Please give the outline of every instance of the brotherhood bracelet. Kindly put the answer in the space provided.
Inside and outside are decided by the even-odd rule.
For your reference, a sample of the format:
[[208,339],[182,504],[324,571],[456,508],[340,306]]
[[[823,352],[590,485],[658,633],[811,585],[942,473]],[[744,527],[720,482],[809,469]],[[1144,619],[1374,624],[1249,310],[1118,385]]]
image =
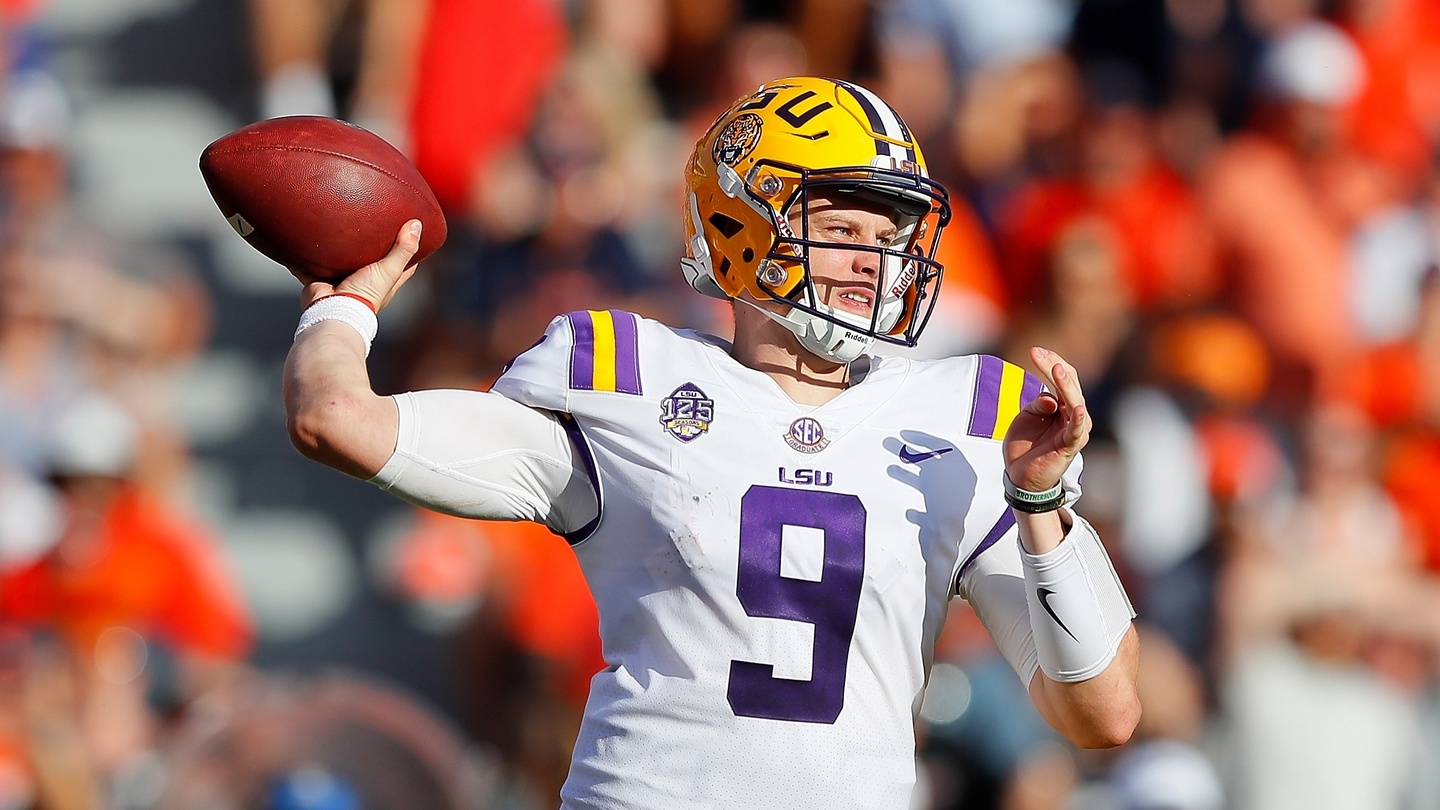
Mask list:
[[1044,513],[1060,509],[1065,503],[1066,497],[1063,485],[1063,480],[1050,489],[1039,492],[1022,489],[1015,485],[1006,472],[1003,476],[1004,496],[1009,506],[1017,511],[1033,514]]

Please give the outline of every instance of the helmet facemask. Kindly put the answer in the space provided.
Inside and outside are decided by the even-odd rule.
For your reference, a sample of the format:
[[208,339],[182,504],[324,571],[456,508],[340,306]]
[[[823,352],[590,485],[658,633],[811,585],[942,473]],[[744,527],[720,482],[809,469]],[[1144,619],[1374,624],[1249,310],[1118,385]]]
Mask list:
[[[840,363],[852,360],[878,340],[913,347],[931,314],[943,268],[934,260],[938,241],[951,213],[945,189],[927,176],[923,155],[908,128],[892,108],[872,92],[852,83],[814,77],[792,77],[771,81],[721,114],[697,143],[686,169],[686,253],[680,264],[687,282],[701,294],[754,306],[793,332],[808,351]],[[814,201],[821,194],[860,198],[859,209],[882,207],[897,227],[893,241],[871,239],[869,246],[835,233],[811,233]],[[832,256],[811,254],[813,250],[850,250],[857,295],[861,284],[871,287],[869,307],[860,305],[841,288],[832,293],[810,268],[833,265]],[[861,267],[853,251],[870,251],[875,257]],[[841,272],[834,283],[850,285],[849,276]]]
[[[772,300],[786,305],[782,313],[763,311],[795,333],[806,349],[837,362],[850,362],[878,340],[900,346],[914,346],[933,309],[944,268],[934,259],[939,234],[951,214],[943,188],[916,173],[876,166],[869,169],[808,170],[782,169],[798,175],[793,191],[783,205],[775,207],[745,186],[752,207],[769,212],[775,234],[773,245],[757,269],[756,287]],[[838,308],[824,301],[810,268],[811,250],[835,250],[875,253],[879,270],[869,314]],[[897,229],[889,245],[867,245],[818,241],[810,231],[813,200],[821,195],[854,199],[863,205],[889,211]],[[762,173],[759,165],[753,175],[776,176],[779,166]]]

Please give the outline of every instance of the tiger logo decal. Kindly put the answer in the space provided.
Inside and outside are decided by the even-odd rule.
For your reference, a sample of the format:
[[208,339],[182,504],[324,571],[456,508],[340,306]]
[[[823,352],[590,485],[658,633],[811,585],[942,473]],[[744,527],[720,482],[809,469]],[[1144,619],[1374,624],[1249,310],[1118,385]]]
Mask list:
[[712,149],[715,162],[733,166],[751,152],[759,141],[763,125],[762,119],[754,113],[747,113],[737,117],[724,127],[716,139]]

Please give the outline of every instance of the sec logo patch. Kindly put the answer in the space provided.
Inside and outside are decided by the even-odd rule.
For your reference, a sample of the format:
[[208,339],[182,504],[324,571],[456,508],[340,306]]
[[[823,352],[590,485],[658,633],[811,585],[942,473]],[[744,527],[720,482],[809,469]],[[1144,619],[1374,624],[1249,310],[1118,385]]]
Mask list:
[[799,418],[792,422],[784,438],[787,444],[793,449],[799,452],[809,454],[817,453],[828,447],[830,440],[825,437],[823,427],[816,419],[807,416]]

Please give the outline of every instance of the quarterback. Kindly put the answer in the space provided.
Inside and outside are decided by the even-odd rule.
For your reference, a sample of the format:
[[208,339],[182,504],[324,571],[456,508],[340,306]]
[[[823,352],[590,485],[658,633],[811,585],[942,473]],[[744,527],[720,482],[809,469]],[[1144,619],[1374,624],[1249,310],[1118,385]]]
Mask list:
[[929,318],[943,270],[933,256],[951,213],[946,190],[928,178],[922,152],[895,111],[870,91],[849,82],[795,77],[770,83],[732,105],[699,141],[687,167],[685,278],[698,292],[733,302],[734,343],[615,310],[561,314],[488,392],[432,390],[382,397],[373,393],[364,363],[379,311],[411,274],[419,223],[407,223],[389,256],[333,286],[302,276],[304,310],[286,366],[285,395],[291,438],[303,454],[429,508],[474,518],[539,521],[571,542],[598,605],[607,667],[595,676],[562,801],[570,810],[705,808],[906,808],[916,779],[914,723],[948,601],[968,599],[1048,721],[1077,746],[1106,748],[1128,740],[1139,717],[1133,611],[1095,530],[1070,508],[1080,494],[1080,458],[1092,426],[1074,369],[1052,351],[1032,349],[1035,375],[989,355],[922,361],[870,353],[875,342],[913,346]]

